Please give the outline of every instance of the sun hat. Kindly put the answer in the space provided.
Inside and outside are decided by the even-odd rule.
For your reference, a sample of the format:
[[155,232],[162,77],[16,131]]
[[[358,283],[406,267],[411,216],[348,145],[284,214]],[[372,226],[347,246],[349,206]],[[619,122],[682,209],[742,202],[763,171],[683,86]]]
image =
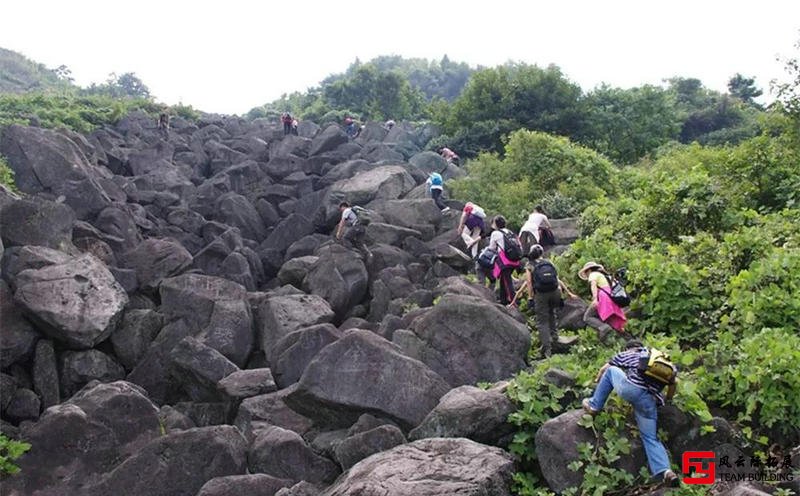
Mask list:
[[593,261],[591,261],[584,264],[583,268],[578,271],[578,277],[583,280],[588,280],[588,273],[591,269],[598,268],[602,271],[604,268],[602,265]]

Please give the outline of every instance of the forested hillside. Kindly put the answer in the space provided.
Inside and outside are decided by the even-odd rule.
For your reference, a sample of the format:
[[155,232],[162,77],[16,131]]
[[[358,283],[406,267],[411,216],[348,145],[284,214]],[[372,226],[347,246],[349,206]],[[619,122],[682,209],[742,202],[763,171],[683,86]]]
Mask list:
[[7,93],[21,93],[33,91],[66,90],[72,85],[63,78],[64,74],[59,74],[58,70],[46,68],[44,65],[31,61],[19,53],[0,47],[0,94]]
[[[784,61],[788,77],[775,85],[775,101],[761,106],[762,83],[741,73],[732,73],[726,93],[713,91],[692,75],[666,75],[662,86],[580,88],[558,67],[511,63],[485,69],[458,62],[388,56],[354,64],[306,92],[294,92],[240,116],[207,115],[185,105],[159,105],[145,83],[130,72],[82,89],[70,84],[66,69],[59,75],[9,52],[16,65],[13,90],[0,92],[0,181],[13,190],[0,189],[0,309],[7,316],[0,359],[2,431],[28,447],[0,438],[0,477],[19,465],[23,473],[3,481],[12,493],[213,495],[242,494],[420,494],[708,496],[787,495],[800,490],[800,119],[800,65],[796,56]],[[667,489],[651,474],[631,404],[614,395],[597,416],[581,402],[595,391],[595,374],[624,344],[623,334],[602,335],[589,326],[590,285],[578,275],[587,262],[625,271],[627,334],[670,354],[679,371],[675,400],[658,409],[658,434],[671,455],[671,469],[680,474],[682,452],[713,451],[719,472],[712,484]],[[475,258],[459,231],[459,214],[468,201],[484,207],[488,223],[500,213],[516,233],[537,205],[549,216],[560,239],[546,254],[570,294],[558,312],[562,340],[544,354],[531,298],[501,306],[495,293],[477,281]],[[426,181],[434,171],[443,174],[446,208],[433,203]],[[463,158],[458,166],[436,153],[445,145]],[[355,117],[360,134],[346,134],[343,117]],[[296,129],[278,120],[286,109],[299,119]],[[765,476],[758,480],[725,478],[753,473]],[[169,127],[155,123],[162,112],[171,118]],[[347,224],[348,209],[361,221]],[[361,232],[356,242],[341,233]]]

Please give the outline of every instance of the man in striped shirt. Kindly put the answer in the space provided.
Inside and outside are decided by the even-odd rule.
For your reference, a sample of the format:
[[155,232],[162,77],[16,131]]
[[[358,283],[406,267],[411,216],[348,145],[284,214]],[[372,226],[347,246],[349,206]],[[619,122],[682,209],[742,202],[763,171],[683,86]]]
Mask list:
[[[657,406],[665,404],[665,398],[662,394],[663,384],[644,375],[639,369],[640,358],[649,357],[649,351],[640,341],[632,340],[627,343],[624,351],[617,354],[601,368],[595,380],[598,385],[592,397],[583,400],[582,405],[585,411],[594,417],[601,410],[612,390],[632,405],[651,473],[655,479],[663,481],[673,487],[678,487],[680,482],[676,474],[670,469],[669,456],[664,446],[657,437]],[[671,399],[675,392],[676,383],[668,385],[666,400]]]

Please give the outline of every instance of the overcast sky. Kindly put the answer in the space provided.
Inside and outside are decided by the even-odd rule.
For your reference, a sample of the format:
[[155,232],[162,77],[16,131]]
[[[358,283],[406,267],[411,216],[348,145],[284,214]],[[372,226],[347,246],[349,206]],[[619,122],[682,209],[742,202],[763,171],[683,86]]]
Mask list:
[[342,72],[357,57],[364,61],[379,55],[397,54],[407,57],[441,58],[445,53],[454,61],[493,66],[512,59],[545,66],[553,62],[586,91],[603,82],[622,87],[658,83],[671,76],[695,77],[714,90],[725,91],[728,78],[737,72],[756,77],[756,83],[767,92],[771,78],[784,78],[783,65],[774,59],[798,55],[794,45],[800,38],[800,2],[795,0],[733,1],[678,0],[660,1],[471,1],[404,0],[394,2],[309,0],[278,2],[231,0],[220,2],[158,1],[0,0],[0,45],[51,67],[67,64],[79,85],[104,81],[109,73],[136,72],[159,101],[172,104],[180,101],[209,112],[241,113],[287,93],[313,86],[330,73]]

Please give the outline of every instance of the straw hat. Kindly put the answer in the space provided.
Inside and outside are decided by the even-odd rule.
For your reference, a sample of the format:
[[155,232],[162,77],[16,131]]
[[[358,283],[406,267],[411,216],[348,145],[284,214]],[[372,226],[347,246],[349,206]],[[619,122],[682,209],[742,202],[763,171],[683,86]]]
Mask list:
[[584,280],[588,280],[588,273],[591,269],[598,268],[603,272],[604,268],[601,264],[591,261],[584,264],[583,268],[578,271],[578,275],[580,279]]

